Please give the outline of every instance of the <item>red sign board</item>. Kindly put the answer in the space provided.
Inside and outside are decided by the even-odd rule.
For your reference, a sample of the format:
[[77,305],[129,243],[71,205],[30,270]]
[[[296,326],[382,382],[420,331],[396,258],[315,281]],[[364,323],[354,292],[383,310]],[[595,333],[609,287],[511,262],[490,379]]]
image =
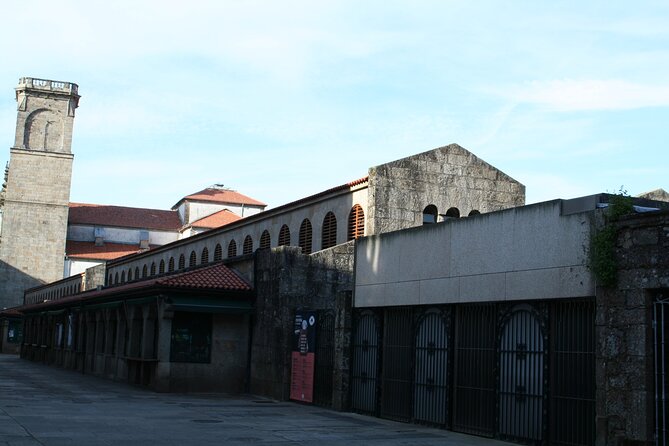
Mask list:
[[309,312],[297,311],[295,317],[294,323],[293,346],[291,360],[291,382],[290,399],[305,402],[313,402],[313,393],[315,358],[316,320],[316,312]]

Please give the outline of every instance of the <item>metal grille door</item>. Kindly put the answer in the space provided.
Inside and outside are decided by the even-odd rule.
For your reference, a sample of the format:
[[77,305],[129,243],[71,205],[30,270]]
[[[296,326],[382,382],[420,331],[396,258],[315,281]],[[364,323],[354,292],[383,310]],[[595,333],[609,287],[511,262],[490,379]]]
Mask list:
[[499,433],[502,438],[517,440],[541,440],[543,436],[544,388],[544,341],[540,322],[525,305],[514,310],[506,321],[501,331],[499,369]]
[[490,436],[494,436],[495,426],[495,396],[496,330],[497,322],[495,305],[466,305],[458,308],[455,347],[455,370],[453,430],[462,432]]
[[379,337],[377,318],[372,312],[362,312],[357,318],[353,343],[352,390],[352,406],[354,410],[366,413],[376,413],[377,388],[378,350]]
[[661,446],[669,445],[669,428],[667,410],[667,399],[669,396],[669,379],[667,367],[667,361],[669,358],[669,299],[664,295],[660,295],[655,302],[653,312],[654,340],[655,360],[654,358],[655,372],[655,427],[656,445]]
[[314,404],[321,406],[328,407],[332,406],[333,377],[334,365],[334,347],[335,319],[334,312],[330,311],[319,311],[317,315],[317,329],[315,355],[314,397]]
[[412,314],[411,309],[404,308],[400,309],[386,309],[384,324],[383,360],[381,404],[381,416],[388,418],[401,421],[410,421],[412,413],[411,406],[412,400],[414,341],[413,337]]
[[552,308],[551,335],[552,340],[551,359],[551,445],[570,445],[589,446],[594,444],[595,438],[595,341],[594,337],[595,307],[592,301],[557,302]]
[[448,386],[448,326],[445,318],[440,311],[429,311],[420,320],[416,334],[415,371],[414,400],[414,420],[443,425],[447,424]]

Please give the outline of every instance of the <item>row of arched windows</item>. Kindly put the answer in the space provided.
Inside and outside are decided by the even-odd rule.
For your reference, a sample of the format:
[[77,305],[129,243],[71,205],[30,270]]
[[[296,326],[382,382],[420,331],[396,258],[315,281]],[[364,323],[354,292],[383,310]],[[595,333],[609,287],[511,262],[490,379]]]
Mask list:
[[80,281],[66,286],[62,286],[56,289],[46,290],[43,291],[31,296],[29,302],[30,303],[37,303],[47,301],[55,300],[72,295],[79,293],[81,290],[82,285]]
[[[170,257],[166,265],[165,260],[161,260],[157,266],[154,261],[150,265],[144,264],[140,270],[139,266],[118,272],[108,274],[108,285],[112,285],[134,281],[179,270],[207,264],[211,261],[216,262],[222,260],[223,248],[218,242],[214,249],[213,259],[210,259],[209,250],[206,246],[201,251],[199,264],[197,260],[197,253],[192,249],[187,262],[185,255],[181,254],[176,261],[178,266],[175,270],[175,257]],[[337,220],[334,212],[330,211],[324,216],[321,234],[321,249],[327,249],[337,245]],[[360,205],[356,204],[351,209],[348,219],[347,241],[355,239],[364,235],[365,219],[364,211]],[[304,254],[312,254],[312,225],[309,219],[305,218],[300,225],[297,244]],[[239,256],[253,253],[254,242],[251,235],[246,235],[243,240],[240,254],[238,250],[237,243],[234,239],[227,244],[227,258]],[[287,246],[294,245],[291,240],[290,229],[285,223],[279,230],[277,246]],[[257,249],[264,249],[271,247],[271,237],[268,230],[264,230],[261,234]]]
[[[437,223],[439,214],[436,206],[430,203],[423,211],[423,224],[430,224]],[[449,208],[444,216],[446,219],[453,218],[460,218],[460,210],[456,207]],[[469,212],[468,216],[472,216],[480,214],[480,211],[476,210],[473,210]]]

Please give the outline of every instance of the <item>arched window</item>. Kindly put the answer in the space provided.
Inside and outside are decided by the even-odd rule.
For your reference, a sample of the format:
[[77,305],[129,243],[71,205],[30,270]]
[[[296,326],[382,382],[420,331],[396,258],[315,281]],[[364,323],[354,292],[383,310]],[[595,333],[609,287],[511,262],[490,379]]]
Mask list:
[[126,279],[125,271],[122,271],[121,276],[121,283],[125,283]]
[[480,211],[475,209],[471,211],[470,211],[468,215],[469,216],[471,216],[480,215]]
[[108,285],[112,285],[113,283],[113,275],[110,273],[108,276]]
[[222,260],[222,248],[220,244],[216,244],[214,252],[214,262],[216,262]]
[[429,224],[433,224],[437,222],[437,217],[438,213],[437,208],[435,205],[429,204],[431,205],[426,206],[424,210],[423,211],[423,225]]
[[173,257],[170,257],[169,261],[168,262],[168,272],[173,272],[175,268],[175,261]]
[[193,250],[190,255],[189,260],[189,267],[193,267],[196,266],[196,254],[194,250]]
[[151,263],[150,272],[150,276],[155,276],[156,272],[156,266],[155,262],[153,262]]
[[270,247],[271,241],[269,232],[265,229],[261,235],[260,240],[259,249],[265,249]]
[[455,207],[452,207],[448,209],[446,213],[446,217],[451,218],[458,218],[460,217],[460,213],[459,209]]
[[128,275],[127,273],[128,280],[129,282],[133,280],[133,272],[132,268],[129,268],[128,271]]
[[330,211],[326,215],[323,221],[322,232],[322,245],[321,249],[326,249],[336,245],[336,241],[337,223],[334,213]]
[[119,283],[119,276],[117,271],[114,276],[114,283],[117,284]]
[[251,254],[253,250],[253,241],[251,236],[247,235],[244,239],[243,244],[243,252],[242,252],[244,255],[249,254]]
[[141,279],[140,278],[140,273],[138,265],[136,268],[135,266],[135,275],[134,273],[135,280]]
[[165,264],[164,259],[161,259],[160,263],[159,264],[159,274],[164,274],[165,270]]
[[287,225],[284,224],[280,229],[278,240],[278,246],[289,246],[290,244],[290,231]]
[[235,257],[237,254],[237,249],[235,240],[231,240],[228,246],[228,250],[227,255],[228,253],[228,258]]
[[178,265],[178,269],[181,270],[185,268],[185,258],[184,254],[181,254],[179,258]]
[[142,278],[146,278],[148,273],[148,268],[146,264],[144,264],[142,270]]
[[209,262],[209,255],[208,248],[206,247],[204,247],[201,254],[201,264],[208,264]]
[[299,246],[302,250],[302,254],[310,254],[312,250],[312,226],[309,220],[305,218],[302,222],[300,226],[299,235]]
[[364,211],[360,205],[356,204],[352,208],[349,214],[348,223],[347,240],[353,240],[363,236],[364,234],[365,220]]

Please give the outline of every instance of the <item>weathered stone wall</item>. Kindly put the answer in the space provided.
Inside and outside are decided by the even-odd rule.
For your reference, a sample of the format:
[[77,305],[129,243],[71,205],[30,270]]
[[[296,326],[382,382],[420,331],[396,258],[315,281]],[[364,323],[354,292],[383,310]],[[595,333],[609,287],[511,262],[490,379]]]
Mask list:
[[482,213],[523,205],[525,201],[525,187],[505,174],[456,144],[452,144],[444,147],[378,166],[369,169],[368,225],[367,235],[377,234],[421,225],[423,221],[423,211],[428,204],[436,206],[439,214],[445,215],[449,208],[457,208],[462,216],[467,216],[471,211],[476,210]]
[[284,247],[256,251],[255,286],[257,295],[256,308],[256,317],[253,330],[250,387],[251,393],[262,395],[281,400],[289,400],[290,388],[290,354],[292,346],[292,331],[296,309],[313,310],[334,310],[337,315],[335,329],[335,359],[333,393],[333,406],[340,409],[347,407],[347,373],[350,354],[348,350],[350,329],[350,292],[353,286],[353,242],[349,242],[310,256],[302,255],[299,248]]
[[597,444],[611,446],[654,444],[654,351],[652,317],[653,303],[657,294],[669,289],[669,212],[626,216],[615,223],[618,230],[616,249],[616,257],[618,265],[618,281],[615,287],[609,288],[597,287],[596,334],[598,342],[597,351]]

